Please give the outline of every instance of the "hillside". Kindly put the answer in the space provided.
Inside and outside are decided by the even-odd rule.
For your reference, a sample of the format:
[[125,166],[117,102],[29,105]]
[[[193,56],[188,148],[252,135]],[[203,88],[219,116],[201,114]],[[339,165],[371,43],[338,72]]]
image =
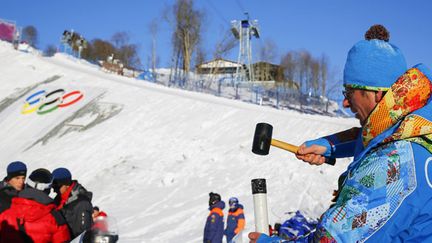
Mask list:
[[[6,166],[10,161],[19,160],[26,162],[30,170],[42,167],[52,170],[60,166],[69,168],[75,178],[93,193],[93,203],[117,220],[120,233],[120,242],[201,242],[204,224],[208,213],[208,192],[219,192],[224,200],[236,195],[245,207],[247,232],[254,230],[252,198],[250,184],[251,178],[267,178],[270,219],[272,223],[284,217],[284,212],[300,209],[313,217],[318,217],[327,207],[338,176],[346,168],[348,160],[338,160],[336,166],[310,166],[299,161],[290,153],[272,147],[269,156],[256,156],[250,150],[256,122],[265,122],[273,124],[273,137],[295,144],[300,144],[304,141],[357,125],[354,119],[336,118],[314,115],[307,115],[287,110],[282,111],[204,94],[168,88],[151,83],[105,73],[95,66],[60,54],[50,58],[14,50],[6,42],[0,42],[0,138],[0,176],[4,176]],[[69,94],[62,103],[71,103],[82,94],[82,98],[71,104],[49,112],[59,94]],[[37,93],[42,90],[52,94],[43,102]],[[41,110],[32,110],[39,101],[48,104]],[[26,100],[33,104],[29,107],[23,106]]]

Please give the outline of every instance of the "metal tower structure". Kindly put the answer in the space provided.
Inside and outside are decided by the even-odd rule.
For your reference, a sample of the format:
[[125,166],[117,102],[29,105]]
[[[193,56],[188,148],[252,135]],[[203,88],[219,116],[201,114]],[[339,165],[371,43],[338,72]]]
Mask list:
[[238,64],[241,64],[236,68],[235,82],[237,83],[247,81],[255,81],[252,63],[252,48],[251,41],[252,37],[259,38],[260,36],[258,26],[258,20],[250,21],[247,11],[245,14],[247,18],[241,21],[235,20],[231,21],[231,30],[235,38],[239,40],[239,47]]
[[71,31],[65,30],[62,35],[61,42],[63,46],[64,52],[72,55],[76,55],[75,54],[77,50],[77,58],[81,58],[82,51],[88,47],[88,44],[86,40],[72,29]]

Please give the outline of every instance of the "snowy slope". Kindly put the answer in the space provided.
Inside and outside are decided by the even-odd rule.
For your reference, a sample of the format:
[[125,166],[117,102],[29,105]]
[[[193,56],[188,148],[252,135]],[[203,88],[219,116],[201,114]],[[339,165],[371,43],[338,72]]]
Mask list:
[[[219,192],[224,200],[236,195],[245,207],[248,232],[254,230],[253,209],[250,181],[255,178],[267,178],[268,200],[271,224],[285,217],[284,212],[300,209],[313,217],[318,217],[327,207],[338,176],[347,166],[348,160],[339,160],[336,166],[310,166],[299,161],[291,154],[273,147],[268,156],[256,156],[250,150],[256,122],[268,122],[274,126],[273,137],[295,144],[300,144],[306,140],[358,125],[354,119],[323,117],[273,109],[198,93],[178,90],[102,72],[96,66],[59,54],[51,58],[15,51],[8,43],[0,42],[0,138],[0,176],[4,176],[5,168],[10,161],[19,160],[26,162],[30,170],[42,167],[52,170],[60,166],[69,168],[75,178],[94,194],[93,203],[117,219],[121,242],[201,242],[204,224],[208,213],[208,192]],[[24,101],[38,90],[53,91],[64,88],[65,93],[79,91],[84,97],[75,103],[42,115],[36,113],[22,114]],[[77,96],[72,95],[66,101],[70,101]],[[36,96],[30,100],[36,102]]]

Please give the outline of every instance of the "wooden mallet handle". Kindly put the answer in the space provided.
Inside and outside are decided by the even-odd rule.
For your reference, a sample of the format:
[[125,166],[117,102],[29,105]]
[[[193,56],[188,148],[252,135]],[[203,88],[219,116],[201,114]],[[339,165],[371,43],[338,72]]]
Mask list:
[[274,139],[271,140],[271,145],[278,148],[286,150],[293,153],[297,153],[299,147],[282,141]]

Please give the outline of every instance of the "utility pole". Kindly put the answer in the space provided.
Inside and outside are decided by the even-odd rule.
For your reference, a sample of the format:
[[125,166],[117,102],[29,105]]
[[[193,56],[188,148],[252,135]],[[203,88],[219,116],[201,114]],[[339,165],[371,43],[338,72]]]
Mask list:
[[238,64],[236,71],[235,79],[234,79],[236,83],[247,81],[255,81],[252,63],[252,49],[251,40],[252,36],[256,38],[260,38],[258,26],[258,20],[249,21],[249,15],[246,11],[246,19],[242,20],[235,20],[231,21],[231,30],[235,38],[239,40],[239,47]]

